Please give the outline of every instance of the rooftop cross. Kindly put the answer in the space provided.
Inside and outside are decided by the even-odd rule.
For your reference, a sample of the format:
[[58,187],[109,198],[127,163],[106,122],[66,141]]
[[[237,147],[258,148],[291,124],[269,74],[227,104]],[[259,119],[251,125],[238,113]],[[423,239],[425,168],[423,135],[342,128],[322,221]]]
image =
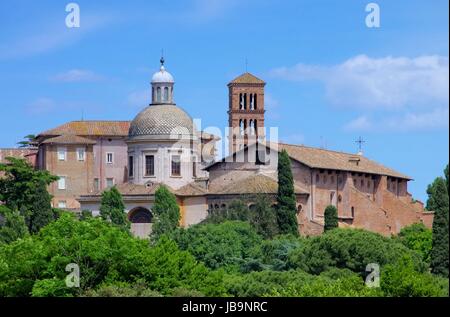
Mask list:
[[360,136],[360,137],[354,142],[358,144],[359,152],[360,153],[362,153],[362,147],[363,143],[367,142]]

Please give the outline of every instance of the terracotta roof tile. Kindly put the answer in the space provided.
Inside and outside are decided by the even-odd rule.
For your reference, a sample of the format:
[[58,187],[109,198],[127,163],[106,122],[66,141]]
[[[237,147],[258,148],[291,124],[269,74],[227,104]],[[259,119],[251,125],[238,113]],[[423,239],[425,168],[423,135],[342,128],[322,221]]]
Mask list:
[[[262,174],[256,174],[241,180],[232,183],[224,187],[218,186],[210,189],[209,194],[254,194],[263,193],[276,194],[278,190],[278,185],[277,181],[270,177]],[[297,194],[306,194],[307,192],[298,187],[299,186],[294,186],[295,192]]]
[[45,144],[95,144],[96,142],[90,139],[74,135],[66,134],[68,135],[63,135],[47,139],[41,143]]
[[130,121],[73,121],[64,124],[53,129],[48,130],[43,132],[38,135],[41,136],[55,136],[68,134],[84,136],[128,136],[128,133],[130,125]]
[[229,84],[264,84],[266,83],[262,80],[251,74],[247,72],[239,76],[232,80]]
[[354,154],[309,147],[301,145],[295,145],[278,143],[278,150],[286,149],[290,157],[308,166],[313,168],[338,170],[383,175],[407,179],[411,179],[410,177],[384,166],[361,155]]
[[208,191],[197,184],[193,183],[190,183],[182,187],[175,191],[175,194],[181,196],[201,196],[206,194],[207,192]]

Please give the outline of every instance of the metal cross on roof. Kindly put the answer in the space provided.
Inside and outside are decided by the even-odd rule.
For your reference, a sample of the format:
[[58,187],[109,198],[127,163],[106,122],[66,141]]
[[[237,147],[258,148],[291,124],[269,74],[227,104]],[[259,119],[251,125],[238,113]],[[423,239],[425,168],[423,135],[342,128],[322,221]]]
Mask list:
[[362,152],[362,147],[363,143],[367,142],[360,136],[358,139],[359,140],[354,141],[358,144],[359,150],[359,152]]

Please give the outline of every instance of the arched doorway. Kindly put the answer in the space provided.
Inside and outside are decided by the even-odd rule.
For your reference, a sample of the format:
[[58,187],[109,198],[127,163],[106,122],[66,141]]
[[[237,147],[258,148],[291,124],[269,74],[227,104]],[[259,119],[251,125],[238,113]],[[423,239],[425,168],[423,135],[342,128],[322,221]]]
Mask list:
[[132,234],[138,237],[143,238],[148,238],[151,232],[153,216],[151,212],[147,208],[141,207],[137,207],[131,210],[130,210],[128,214],[128,218],[131,223],[131,230]]

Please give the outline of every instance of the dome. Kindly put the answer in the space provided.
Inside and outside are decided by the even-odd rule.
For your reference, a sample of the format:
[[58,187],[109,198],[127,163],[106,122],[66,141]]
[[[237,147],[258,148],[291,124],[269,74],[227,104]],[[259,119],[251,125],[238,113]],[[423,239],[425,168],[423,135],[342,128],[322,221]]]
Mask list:
[[151,105],[146,108],[135,117],[131,123],[129,131],[129,138],[141,138],[145,136],[170,136],[171,134],[177,137],[182,136],[191,138],[194,134],[194,127],[192,118],[182,109],[174,105]]
[[174,81],[173,77],[170,73],[165,70],[164,66],[160,66],[160,71],[155,73],[152,77],[151,83],[174,83]]

